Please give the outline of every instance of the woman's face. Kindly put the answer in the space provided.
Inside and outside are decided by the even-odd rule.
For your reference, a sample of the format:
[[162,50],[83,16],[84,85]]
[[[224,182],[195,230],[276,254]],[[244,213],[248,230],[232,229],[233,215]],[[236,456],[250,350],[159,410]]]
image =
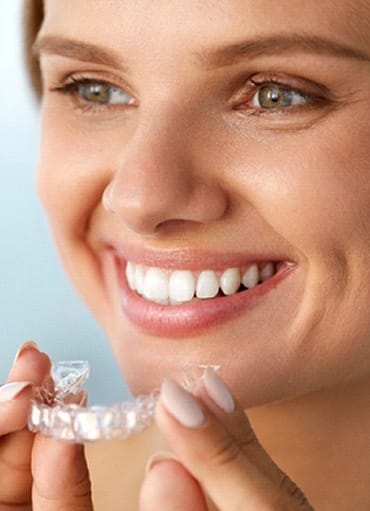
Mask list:
[[[363,376],[370,371],[370,143],[370,7],[366,0],[321,1],[183,0],[149,2],[145,0],[46,0],[46,17],[38,39],[44,85],[42,145],[38,172],[38,187],[62,260],[79,292],[106,329],[119,364],[133,393],[150,391],[167,374],[176,372],[185,363],[222,365],[221,373],[245,407],[281,399]],[[130,290],[124,273],[128,261],[131,285],[139,291]]]

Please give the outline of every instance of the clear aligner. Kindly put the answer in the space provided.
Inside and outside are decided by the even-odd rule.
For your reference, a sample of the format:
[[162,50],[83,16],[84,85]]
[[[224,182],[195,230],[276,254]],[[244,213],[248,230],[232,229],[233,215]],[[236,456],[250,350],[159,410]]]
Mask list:
[[[36,390],[35,397],[31,404],[28,420],[28,426],[31,432],[39,432],[46,436],[75,443],[93,442],[102,440],[127,438],[131,435],[145,430],[153,423],[155,406],[159,396],[159,390],[155,389],[148,396],[140,395],[133,400],[106,406],[84,406],[86,394],[82,387],[88,378],[90,370],[88,361],[69,361],[53,364],[51,372],[51,378]],[[197,366],[183,366],[183,374],[182,385],[191,392],[195,389],[207,366],[203,365]],[[220,366],[210,366],[217,370]]]

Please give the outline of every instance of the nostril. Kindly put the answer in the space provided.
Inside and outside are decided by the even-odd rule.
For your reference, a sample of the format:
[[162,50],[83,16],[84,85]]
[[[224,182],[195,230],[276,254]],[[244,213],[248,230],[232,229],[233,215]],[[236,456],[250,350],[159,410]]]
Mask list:
[[212,222],[221,218],[225,213],[228,203],[224,190],[216,184],[212,184],[197,177],[192,178],[187,174],[178,172],[167,176],[162,168],[156,167],[151,175],[146,172],[128,172],[130,168],[116,174],[106,187],[101,198],[104,210],[112,214],[130,230],[141,235],[152,236],[161,232],[176,232],[196,228],[197,225]]

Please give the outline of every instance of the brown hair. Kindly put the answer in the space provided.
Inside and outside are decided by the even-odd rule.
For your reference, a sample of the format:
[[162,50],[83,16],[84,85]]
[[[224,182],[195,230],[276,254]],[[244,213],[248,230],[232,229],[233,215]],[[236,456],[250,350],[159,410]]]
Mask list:
[[23,9],[23,35],[24,53],[26,65],[32,87],[39,99],[42,93],[42,88],[41,75],[38,58],[32,54],[32,46],[40,29],[44,16],[44,11],[43,0],[24,0]]

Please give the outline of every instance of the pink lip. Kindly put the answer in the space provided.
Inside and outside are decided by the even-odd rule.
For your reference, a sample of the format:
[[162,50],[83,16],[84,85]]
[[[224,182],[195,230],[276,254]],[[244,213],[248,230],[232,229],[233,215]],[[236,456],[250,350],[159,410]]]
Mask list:
[[223,270],[229,267],[239,267],[253,263],[289,261],[289,257],[285,254],[276,253],[272,254],[244,253],[224,254],[206,253],[202,250],[190,249],[186,250],[182,249],[162,249],[144,248],[139,245],[118,246],[112,243],[106,243],[106,248],[111,251],[121,260],[128,261],[148,267],[154,266],[166,269],[181,269],[194,271],[201,270],[205,268],[216,270]]
[[[164,306],[146,300],[129,288],[125,276],[125,263],[121,256],[116,253],[114,257],[115,261],[122,309],[127,318],[142,331],[151,335],[174,338],[194,336],[205,330],[230,320],[257,306],[269,292],[277,287],[297,267],[293,262],[282,263],[278,271],[273,277],[252,289],[240,292],[231,296],[219,297],[208,300],[196,301],[174,306]],[[180,265],[177,259],[175,268],[187,269],[185,265]],[[268,259],[264,256],[263,261],[276,261],[276,257]],[[156,260],[156,266],[167,267],[170,265],[161,264]],[[147,258],[142,264],[149,266]],[[230,257],[228,264],[221,267],[230,267]],[[193,264],[191,269],[195,270]],[[212,268],[216,269],[214,264]]]

